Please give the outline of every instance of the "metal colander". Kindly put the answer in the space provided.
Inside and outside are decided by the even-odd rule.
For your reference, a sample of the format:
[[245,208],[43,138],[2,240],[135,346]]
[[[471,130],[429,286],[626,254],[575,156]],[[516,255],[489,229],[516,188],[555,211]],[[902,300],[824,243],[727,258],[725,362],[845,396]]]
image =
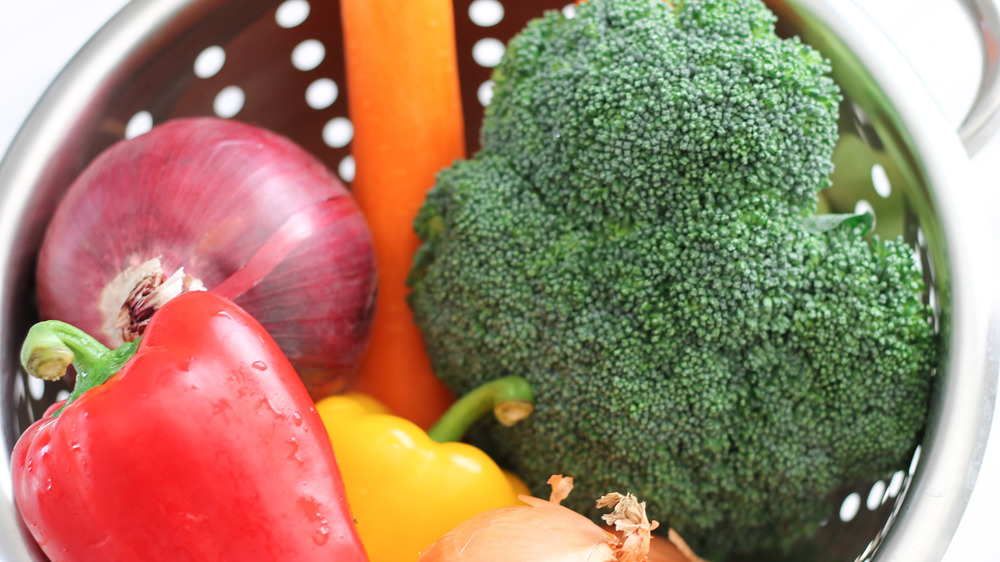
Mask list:
[[[874,210],[881,236],[904,235],[920,257],[946,348],[927,435],[911,467],[876,482],[860,482],[829,497],[835,514],[801,551],[803,560],[940,560],[961,517],[978,473],[994,409],[998,350],[997,305],[989,283],[999,278],[985,256],[990,238],[976,202],[976,188],[969,174],[969,152],[980,147],[992,131],[997,99],[994,82],[997,19],[992,0],[971,5],[982,24],[988,64],[979,98],[959,136],[947,123],[901,55],[856,5],[844,0],[775,0],[768,2],[780,19],[779,32],[798,35],[828,56],[845,95],[833,188],[823,194],[831,212],[850,212],[863,205]],[[0,167],[0,419],[3,457],[0,473],[0,559],[11,562],[45,559],[19,521],[13,502],[8,467],[12,446],[22,431],[66,390],[61,385],[30,380],[18,365],[18,348],[29,326],[37,319],[33,301],[34,260],[45,227],[63,191],[90,160],[111,144],[173,117],[214,114],[253,122],[293,138],[350,182],[353,176],[338,1],[329,0],[134,0],[93,38],[52,84],[16,137]],[[491,68],[502,54],[504,42],[545,9],[574,9],[568,0],[455,0],[455,18],[469,153],[475,151],[483,105],[489,101]]]

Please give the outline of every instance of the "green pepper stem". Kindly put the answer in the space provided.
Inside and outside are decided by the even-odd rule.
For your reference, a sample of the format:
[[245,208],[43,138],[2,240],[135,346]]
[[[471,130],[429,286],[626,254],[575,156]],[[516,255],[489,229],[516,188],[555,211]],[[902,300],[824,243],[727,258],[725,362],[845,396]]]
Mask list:
[[491,410],[500,422],[508,427],[530,415],[534,408],[534,393],[529,383],[520,376],[508,376],[485,383],[458,399],[427,432],[429,437],[437,442],[459,441],[473,423]]
[[112,351],[87,333],[69,324],[54,319],[35,324],[28,332],[21,350],[21,364],[30,375],[49,381],[58,380],[65,375],[68,367],[72,364],[77,374],[75,386],[64,406],[52,415],[56,415],[85,392],[103,383],[121,368],[124,363],[133,355],[138,345],[138,341],[128,342]]

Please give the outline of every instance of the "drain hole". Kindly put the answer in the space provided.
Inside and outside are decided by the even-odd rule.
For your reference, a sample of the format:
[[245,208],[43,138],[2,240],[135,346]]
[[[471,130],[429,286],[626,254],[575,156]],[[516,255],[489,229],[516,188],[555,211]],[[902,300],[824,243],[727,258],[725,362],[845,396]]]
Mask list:
[[130,118],[126,125],[124,134],[126,139],[131,139],[147,132],[153,127],[153,118],[150,112],[144,110],[138,112]]
[[840,507],[839,516],[842,522],[849,522],[855,518],[860,508],[861,502],[860,495],[856,493],[851,493],[845,498]]
[[194,74],[200,78],[206,79],[215,75],[223,68],[226,58],[226,54],[224,49],[219,46],[210,46],[202,51],[196,58],[194,64]]
[[354,180],[356,169],[354,157],[349,155],[342,159],[338,166],[338,173],[343,181],[350,183]]
[[288,29],[296,27],[304,22],[307,18],[310,12],[310,4],[305,0],[287,0],[278,7],[275,16],[276,22],[280,27]]
[[472,54],[474,60],[481,66],[489,68],[497,66],[500,62],[505,51],[505,46],[500,40],[493,38],[485,38],[476,42],[473,47]]
[[324,126],[322,135],[325,143],[332,148],[342,148],[348,145],[352,140],[354,131],[352,123],[346,118],[342,117],[338,117],[331,120]]
[[217,95],[213,103],[213,108],[217,116],[224,118],[230,118],[235,116],[242,109],[245,102],[245,92],[238,86],[233,85],[222,89]]
[[490,27],[496,25],[503,19],[504,13],[504,7],[498,0],[474,0],[469,7],[469,16],[471,21],[478,26],[483,27]]
[[886,493],[887,487],[885,482],[880,480],[873,485],[866,500],[866,506],[871,512],[877,509],[889,498]]
[[877,194],[884,198],[888,198],[891,194],[892,190],[891,184],[886,171],[880,164],[877,163],[872,166],[871,173],[871,178],[873,186]]
[[855,204],[854,213],[857,214],[867,213],[871,214],[874,219],[872,227],[873,229],[877,221],[877,216],[873,207],[869,201],[862,199]]
[[45,391],[45,381],[34,376],[29,376],[27,379],[27,386],[30,397],[35,401],[39,401],[44,397]]
[[295,68],[302,71],[308,71],[314,69],[324,60],[326,52],[325,47],[320,41],[313,39],[308,39],[298,44],[292,51],[292,63]]
[[495,83],[491,80],[487,80],[481,84],[477,91],[477,97],[479,101],[483,106],[487,106],[491,102],[493,95],[493,90]]
[[307,103],[311,108],[318,110],[324,109],[331,106],[336,100],[339,94],[339,89],[336,83],[332,79],[326,78],[321,78],[310,84],[307,89],[305,95]]

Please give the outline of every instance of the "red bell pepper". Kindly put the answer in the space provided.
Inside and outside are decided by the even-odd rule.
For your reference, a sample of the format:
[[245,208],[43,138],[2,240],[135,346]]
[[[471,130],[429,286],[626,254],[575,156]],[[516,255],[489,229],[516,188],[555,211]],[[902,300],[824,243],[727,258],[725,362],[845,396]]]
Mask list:
[[56,561],[334,561],[367,561],[356,531],[326,430],[300,378],[265,330],[239,306],[209,292],[189,292],[172,299],[155,314],[142,339],[111,351],[74,327],[55,321],[39,323],[29,332],[21,357],[27,371],[50,378],[62,375],[71,361],[77,372],[76,388],[64,404],[55,404],[19,438],[13,453],[12,468],[15,500],[27,527],[49,557]]

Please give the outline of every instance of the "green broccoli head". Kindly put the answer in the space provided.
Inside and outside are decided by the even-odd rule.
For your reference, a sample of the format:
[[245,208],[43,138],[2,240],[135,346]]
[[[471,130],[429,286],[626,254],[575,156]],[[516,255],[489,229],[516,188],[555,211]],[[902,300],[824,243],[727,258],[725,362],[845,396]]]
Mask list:
[[500,375],[521,374],[535,385],[536,414],[515,427],[482,427],[479,444],[526,479],[541,495],[552,472],[573,475],[577,486],[565,505],[597,517],[592,500],[609,491],[631,491],[647,502],[650,515],[676,528],[705,555],[785,547],[814,531],[829,511],[825,496],[844,484],[876,478],[907,465],[924,424],[938,345],[911,250],[901,242],[872,240],[864,220],[809,217],[830,173],[839,95],[822,58],[804,44],[774,36],[772,15],[757,1],[588,0],[572,19],[553,13],[533,22],[513,41],[495,75],[496,91],[483,125],[483,150],[443,171],[414,223],[422,242],[412,266],[410,301],[438,376],[459,395]]
[[560,188],[541,190],[544,201],[593,222],[632,221],[636,215],[669,217],[675,209],[688,207],[693,199],[710,200],[713,205],[734,205],[751,196],[767,192],[801,213],[816,208],[817,186],[826,186],[831,169],[830,154],[835,141],[839,93],[826,74],[827,65],[816,52],[795,40],[778,40],[774,34],[774,17],[760,2],[682,2],[675,8],[668,2],[651,0],[645,2],[601,3],[579,6],[579,16],[568,20],[556,12],[536,21],[510,42],[504,61],[496,70],[493,102],[487,108],[481,134],[484,151],[508,154],[515,171],[535,184],[556,184]]

